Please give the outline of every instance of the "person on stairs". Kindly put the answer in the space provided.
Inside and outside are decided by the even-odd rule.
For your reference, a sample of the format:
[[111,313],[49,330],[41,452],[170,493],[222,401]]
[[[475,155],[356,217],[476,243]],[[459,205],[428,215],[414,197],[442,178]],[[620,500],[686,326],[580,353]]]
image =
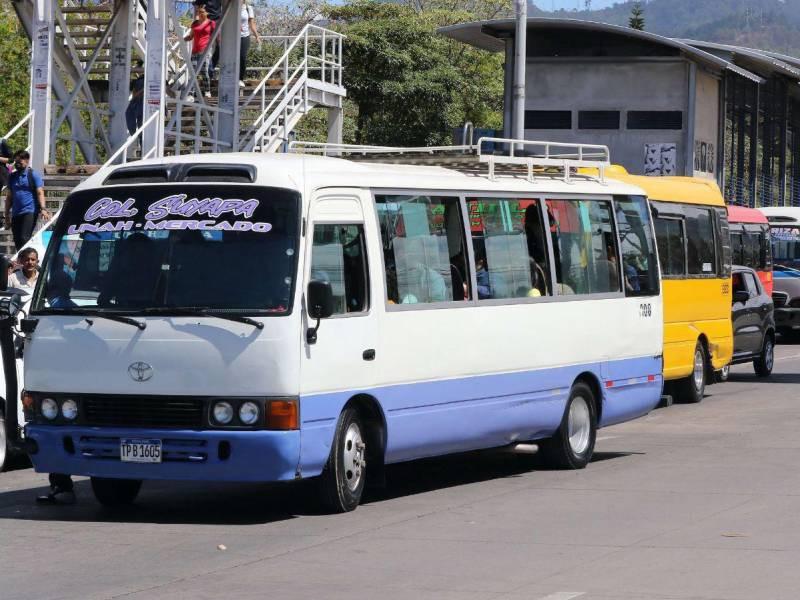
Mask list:
[[208,14],[204,5],[198,5],[196,8],[196,17],[194,22],[192,23],[190,32],[183,38],[187,41],[192,41],[191,61],[195,71],[200,88],[205,98],[210,98],[209,63],[208,58],[203,60],[205,51],[208,46],[215,27],[215,22],[208,18]]
[[37,219],[40,213],[45,222],[52,217],[46,207],[42,175],[29,167],[30,155],[27,151],[23,150],[17,152],[14,157],[14,171],[10,174],[5,204],[5,218],[6,228],[12,230],[15,247],[18,252],[32,236]]
[[251,41],[251,32],[257,44],[260,44],[260,39],[256,25],[254,10],[251,4],[246,0],[242,0],[241,4],[240,19],[240,50],[239,73],[239,87],[245,87],[247,59]]

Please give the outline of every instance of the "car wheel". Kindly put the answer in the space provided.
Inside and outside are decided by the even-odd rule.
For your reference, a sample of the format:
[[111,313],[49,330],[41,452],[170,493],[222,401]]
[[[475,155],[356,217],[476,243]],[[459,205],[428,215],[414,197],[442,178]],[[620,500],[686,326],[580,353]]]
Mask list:
[[596,439],[597,425],[597,419],[594,394],[587,384],[580,382],[574,384],[571,390],[563,418],[558,430],[553,437],[539,443],[539,451],[547,464],[556,468],[573,470],[584,468],[590,461],[592,457]]
[[771,336],[767,335],[765,338],[760,356],[754,362],[754,369],[756,374],[760,377],[768,377],[772,372],[774,364],[774,343]]
[[696,345],[693,357],[693,366],[691,375],[681,380],[677,386],[680,400],[689,403],[698,403],[702,401],[705,390],[705,384],[707,360],[704,346],[699,340]]
[[352,408],[347,408],[342,413],[338,421],[329,458],[320,478],[321,497],[325,507],[332,512],[339,513],[353,511],[361,501],[366,479],[366,450],[364,425],[357,411]]
[[141,488],[142,484],[141,480],[118,479],[91,477],[91,486],[96,499],[103,505],[107,507],[116,507],[128,505],[134,502]]
[[721,369],[715,372],[716,381],[722,383],[728,381],[730,372],[730,363]]

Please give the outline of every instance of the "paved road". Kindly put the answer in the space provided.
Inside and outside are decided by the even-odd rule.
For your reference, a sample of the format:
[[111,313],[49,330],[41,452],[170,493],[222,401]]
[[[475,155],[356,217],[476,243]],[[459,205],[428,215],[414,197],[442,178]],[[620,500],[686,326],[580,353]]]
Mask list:
[[596,460],[581,473],[539,470],[528,456],[492,453],[417,462],[390,468],[388,490],[371,498],[354,513],[337,516],[314,515],[312,504],[303,502],[303,486],[246,486],[148,485],[135,508],[123,514],[105,511],[96,504],[85,481],[78,484],[79,504],[72,507],[37,507],[31,501],[44,488],[45,478],[26,469],[0,475],[0,596],[3,600],[55,598],[206,598],[481,599],[534,600],[797,599],[800,595],[800,474],[797,461],[800,444],[800,346],[779,346],[775,374],[769,381],[757,381],[750,367],[735,367],[730,383],[713,386],[701,405],[679,405],[656,411],[642,420],[600,431]]

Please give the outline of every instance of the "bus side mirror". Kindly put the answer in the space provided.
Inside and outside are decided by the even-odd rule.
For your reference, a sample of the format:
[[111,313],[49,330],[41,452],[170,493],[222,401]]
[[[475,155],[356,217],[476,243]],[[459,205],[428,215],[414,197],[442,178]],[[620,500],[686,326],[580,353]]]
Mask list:
[[317,340],[317,332],[319,328],[321,319],[330,317],[334,311],[334,302],[332,290],[330,283],[326,281],[316,280],[311,280],[308,285],[306,299],[309,318],[317,320],[315,326],[307,330],[307,342],[313,345]]
[[739,303],[746,304],[750,297],[748,292],[743,290],[734,291],[733,298],[733,303]]

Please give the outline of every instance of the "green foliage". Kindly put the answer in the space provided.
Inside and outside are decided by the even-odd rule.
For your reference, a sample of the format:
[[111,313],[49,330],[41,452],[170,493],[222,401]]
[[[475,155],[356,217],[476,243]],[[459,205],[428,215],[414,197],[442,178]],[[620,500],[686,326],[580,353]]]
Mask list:
[[631,14],[628,21],[628,26],[632,29],[642,31],[644,30],[645,23],[644,18],[644,12],[640,3],[641,2],[635,2],[631,9]]
[[438,27],[474,19],[469,11],[433,6],[420,11],[406,5],[365,0],[352,0],[342,5],[328,7],[327,14],[332,26],[347,35],[344,51],[344,76],[349,98],[358,106],[354,139],[358,143],[397,145],[432,145],[451,142],[452,129],[469,120],[479,127],[499,127],[501,123],[503,84],[502,55],[486,53],[448,39],[436,32]]
[[[26,115],[29,109],[30,64],[29,43],[12,9],[5,5],[0,8],[0,67],[0,136],[4,136],[18,121]],[[19,133],[14,135],[9,142],[12,150],[24,148],[27,142],[27,129],[23,127]]]

